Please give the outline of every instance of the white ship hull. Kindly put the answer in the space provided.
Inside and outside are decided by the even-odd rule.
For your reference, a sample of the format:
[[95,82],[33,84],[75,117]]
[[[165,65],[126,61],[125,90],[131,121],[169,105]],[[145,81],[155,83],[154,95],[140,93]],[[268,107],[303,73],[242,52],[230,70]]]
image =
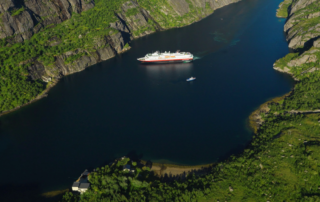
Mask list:
[[173,63],[186,62],[190,62],[193,60],[193,56],[191,53],[185,52],[179,52],[173,53],[167,52],[161,53],[157,51],[151,54],[147,54],[146,56],[142,58],[138,58],[138,62],[139,61],[143,63]]

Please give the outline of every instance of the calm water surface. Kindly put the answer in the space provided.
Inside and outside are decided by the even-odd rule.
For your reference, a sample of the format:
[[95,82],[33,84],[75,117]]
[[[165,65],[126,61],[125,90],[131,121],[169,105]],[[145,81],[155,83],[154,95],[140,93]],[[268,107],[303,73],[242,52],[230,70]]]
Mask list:
[[[279,96],[289,91],[294,83],[290,78],[273,70],[272,66],[275,61],[289,52],[283,33],[284,20],[275,18],[276,9],[281,0],[245,0],[218,10],[212,15],[201,21],[187,27],[156,33],[131,42],[131,50],[117,57],[93,66],[82,72],[65,77],[49,92],[49,96],[10,114],[0,117],[0,160],[2,164],[0,170],[2,174],[0,186],[6,188],[1,190],[18,192],[24,190],[39,192],[68,188],[84,169],[102,165],[115,158],[131,153],[156,162],[166,162],[189,165],[210,163],[242,150],[251,138],[252,134],[246,125],[247,116],[261,104],[272,97]],[[150,65],[140,65],[135,59],[153,51],[173,51],[178,50],[192,52],[196,57],[194,63]],[[198,77],[194,82],[186,82],[185,79],[192,76]]]

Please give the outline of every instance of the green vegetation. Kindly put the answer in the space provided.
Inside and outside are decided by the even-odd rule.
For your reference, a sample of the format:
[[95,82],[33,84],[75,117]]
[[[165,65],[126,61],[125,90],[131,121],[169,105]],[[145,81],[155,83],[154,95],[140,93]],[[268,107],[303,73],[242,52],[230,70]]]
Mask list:
[[[114,14],[123,12],[121,7],[125,0],[95,0],[95,7],[80,14],[73,13],[71,19],[57,25],[52,24],[47,26],[29,40],[24,41],[23,43],[11,44],[9,40],[15,36],[0,40],[0,103],[0,113],[17,107],[29,102],[40,94],[47,86],[40,80],[33,81],[29,75],[29,68],[36,62],[42,63],[46,69],[49,68],[51,73],[59,73],[58,69],[54,71],[56,59],[67,52],[77,50],[77,54],[72,54],[64,59],[65,64],[71,64],[82,57],[91,53],[108,45],[103,44],[97,48],[95,42],[104,40],[107,35],[119,33],[118,31],[110,27],[110,23],[115,22],[119,19]],[[133,21],[135,21],[134,16],[140,12],[140,8],[146,9],[157,23],[150,19],[147,24],[131,30],[134,37],[140,36],[146,32],[155,32],[158,23],[162,28],[182,27],[197,20],[202,17],[201,9],[194,6],[189,2],[191,11],[183,16],[178,16],[170,5],[166,0],[138,0],[140,7],[128,9],[125,15]],[[11,12],[12,17],[21,14],[24,10],[24,6],[19,9]],[[169,14],[165,14],[162,10],[165,6]],[[44,20],[49,16],[45,16],[40,20]],[[35,26],[42,26],[40,23]],[[53,77],[56,75],[47,75]],[[125,48],[129,47],[126,44]]]
[[207,9],[211,9],[210,4],[211,3],[207,2],[205,4],[205,8]]
[[69,57],[65,60],[65,64],[68,64],[82,57],[83,56],[88,54],[86,52],[82,52],[77,54],[76,54]]
[[[163,28],[183,27],[195,21],[201,19],[199,18],[204,17],[206,16],[202,13],[200,8],[194,7],[192,3],[188,0],[186,1],[188,2],[190,11],[182,16],[177,15],[173,8],[170,5],[167,1],[168,0],[137,0],[140,6],[146,10],[150,11],[150,14],[159,25]],[[168,14],[162,12],[164,6],[167,10]]]
[[[303,47],[300,49],[300,53],[291,53],[284,57],[278,60],[275,65],[283,70],[285,66],[289,72],[299,81],[296,85],[294,90],[291,96],[285,98],[282,105],[277,106],[277,110],[281,112],[285,111],[294,110],[311,110],[320,109],[319,101],[320,97],[319,91],[320,87],[319,77],[320,75],[319,69],[320,65],[319,61],[320,55],[320,49],[313,47],[306,51],[307,47]],[[293,31],[297,31],[296,35],[302,35],[302,42],[306,37],[309,41],[311,33],[315,37],[320,34],[315,31],[315,26],[319,25],[320,19],[319,17],[308,18],[306,17],[314,13],[320,12],[320,5],[315,2],[303,8],[302,8],[294,13],[295,16],[299,16],[294,18],[294,26],[292,27]]]
[[[89,180],[92,185],[89,191],[82,195],[73,194],[69,192],[64,195],[63,201],[118,201],[264,201],[320,201],[320,136],[320,114],[295,114],[290,110],[311,110],[320,109],[320,81],[319,60],[311,60],[300,65],[289,67],[288,63],[309,54],[320,59],[320,50],[313,48],[304,54],[292,53],[276,62],[276,66],[282,68],[287,67],[298,81],[292,94],[281,100],[269,103],[270,111],[260,113],[265,122],[254,137],[250,146],[241,154],[237,156],[232,156],[227,160],[216,165],[207,175],[199,176],[192,174],[188,175],[186,179],[164,182],[159,179],[146,167],[141,167],[135,162],[130,162],[128,158],[109,166],[101,167],[91,174]],[[80,14],[73,14],[71,19],[58,25],[49,25],[30,39],[22,43],[11,45],[6,39],[0,40],[0,112],[11,109],[28,102],[33,99],[45,89],[45,85],[39,80],[33,81],[28,78],[28,67],[32,66],[35,61],[39,61],[47,67],[51,67],[59,56],[69,51],[77,50],[77,54],[71,54],[64,62],[69,64],[95,50],[94,41],[101,39],[108,35],[118,33],[108,25],[117,20],[113,12],[120,12],[121,5],[125,0],[97,0],[94,8]],[[195,7],[188,0],[190,12],[181,17],[177,16],[166,0],[138,0],[139,6],[149,11],[157,23],[164,28],[184,26],[202,17],[201,10]],[[309,19],[304,17],[319,10],[319,6],[316,2],[299,11],[304,14],[295,21],[296,28],[307,32],[314,33],[310,28],[320,23],[318,18]],[[155,31],[155,22],[148,20],[148,26],[144,26],[133,32],[133,36],[138,36],[148,30]],[[122,166],[129,162],[136,173],[122,171]],[[138,14],[139,8],[128,9],[126,16],[130,17]],[[281,8],[280,15],[284,15],[291,3],[286,3]],[[24,12],[24,7],[12,12],[11,16],[16,16]],[[171,15],[160,12],[164,5]],[[60,42],[54,46],[49,45],[53,39]]]
[[124,47],[124,49],[126,49],[130,47],[130,46],[127,42]]
[[136,15],[141,12],[139,10],[139,9],[136,7],[137,8],[132,8],[127,10],[126,12],[126,16],[129,16],[127,17]]
[[211,13],[215,10],[213,9],[212,9],[209,2],[206,2],[205,5],[205,10],[207,13]]
[[[315,27],[319,24],[320,17],[316,14],[320,12],[320,6],[318,2],[314,2],[305,7],[300,9],[293,14],[294,20],[290,22],[294,25],[293,26],[290,30],[290,33],[294,33],[295,37],[301,36],[300,37],[302,38],[302,42],[306,42],[310,40],[312,38],[320,35],[320,34],[319,30]],[[304,43],[302,43],[299,48],[304,48]],[[292,2],[295,3],[296,1]]]
[[[45,89],[45,85],[40,80],[34,81],[28,78],[28,68],[37,60],[44,64],[45,66],[49,66],[53,64],[58,56],[68,51],[72,51],[77,49],[90,51],[94,51],[94,41],[104,37],[114,30],[109,27],[110,22],[118,20],[114,15],[114,11],[119,11],[121,3],[125,1],[101,1],[96,1],[96,7],[80,14],[74,13],[71,19],[55,26],[51,25],[36,34],[29,40],[12,45],[7,43],[6,39],[1,40],[0,57],[0,84],[1,88],[0,95],[0,112],[12,109],[28,102],[33,99]],[[66,59],[65,63],[71,63],[85,54],[83,53],[72,56]],[[62,42],[55,46],[50,46],[50,40],[54,38]],[[79,35],[85,36],[82,39]],[[17,15],[18,11],[13,12]],[[19,12],[23,11],[19,9]]]
[[[320,11],[320,5],[318,3],[314,2],[295,12],[295,15],[300,15],[302,14],[304,16],[306,16],[310,14],[316,13]],[[308,19],[302,18],[302,16],[301,17],[297,19],[300,21],[301,20],[306,20]]]
[[[304,63],[298,66],[290,67],[290,71],[295,78],[299,79],[299,82],[296,84],[295,89],[291,96],[287,97],[284,101],[282,105],[277,107],[277,110],[309,110],[320,109],[320,102],[319,104],[320,96],[320,83],[319,79],[320,75],[319,69],[320,65],[319,60],[315,60],[314,62],[310,62]],[[312,49],[312,55],[304,54],[300,56],[297,54],[292,58],[292,53],[290,56],[286,56],[296,60],[301,58],[305,56],[310,57],[314,56],[320,59],[320,49]],[[280,64],[289,67],[286,63],[287,60],[284,58],[275,64]]]
[[[305,115],[283,114],[276,116],[273,115],[274,109],[266,116],[266,122],[260,130],[259,134],[254,137],[250,148],[246,149],[243,154],[236,157],[232,156],[227,161],[217,164],[210,173],[204,176],[189,175],[186,180],[178,180],[167,182],[161,182],[146,168],[138,170],[134,175],[122,171],[122,167],[128,160],[113,165],[99,168],[97,172],[90,176],[90,181],[92,185],[91,189],[81,196],[77,195],[73,195],[74,198],[80,197],[80,201],[218,201],[296,201],[312,201],[320,200],[319,196],[320,176],[319,177],[320,144],[319,139],[320,129],[318,121],[320,117],[318,114]],[[68,199],[70,193],[65,197],[64,201],[72,201]],[[272,107],[280,105],[277,103],[273,103]]]
[[22,13],[25,9],[24,7],[19,8],[21,9],[13,10],[11,13],[12,18],[14,16],[16,16]]
[[[313,48],[303,53],[292,53],[276,62],[276,66],[282,68],[287,67],[295,78],[299,79],[293,92],[281,99],[275,99],[267,103],[268,110],[262,111],[260,115],[264,121],[257,134],[253,136],[250,146],[241,154],[237,156],[231,156],[228,160],[218,163],[208,174],[201,176],[191,174],[185,179],[170,181],[160,181],[147,169],[143,170],[143,175],[132,175],[120,171],[122,164],[100,168],[90,179],[93,185],[91,189],[81,196],[77,195],[66,194],[63,201],[70,201],[74,200],[87,201],[242,201],[311,201],[320,201],[320,113],[306,113],[302,111],[320,109],[320,64],[318,58],[320,58],[320,49]],[[305,62],[296,63],[303,57],[307,58]],[[290,110],[301,110],[301,113],[294,112]],[[288,65],[289,62],[296,62],[295,65]],[[303,25],[309,26],[309,22]]]
[[290,5],[291,7],[292,1],[293,0],[286,0],[279,5],[279,10],[278,8],[276,16],[278,17],[287,18],[288,16],[288,9]]
[[286,67],[288,62],[289,62],[297,56],[300,54],[298,53],[291,53],[287,54],[284,58],[282,58],[276,61],[275,65],[280,68],[283,69],[284,69],[285,65]]

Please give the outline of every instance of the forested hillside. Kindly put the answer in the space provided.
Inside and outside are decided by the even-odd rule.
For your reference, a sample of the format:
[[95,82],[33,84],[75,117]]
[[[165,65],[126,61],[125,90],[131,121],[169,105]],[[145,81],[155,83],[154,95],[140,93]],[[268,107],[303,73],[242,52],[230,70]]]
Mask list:
[[49,86],[63,76],[77,72],[101,61],[106,60],[128,49],[130,40],[161,30],[188,25],[212,13],[216,9],[239,0],[139,0],[135,1],[121,0],[53,0],[23,0],[19,1],[9,0],[2,0],[0,4],[0,26],[0,113],[20,106],[36,98]]
[[[133,175],[121,169],[122,164],[126,164],[129,159],[114,165],[99,168],[89,179],[92,184],[92,188],[81,196],[70,193],[65,194],[63,201],[193,201],[311,201],[320,201],[320,122],[319,89],[320,85],[319,74],[320,66],[319,61],[320,41],[319,37],[320,17],[319,1],[311,0],[294,0],[287,5],[288,18],[285,28],[289,46],[295,49],[295,53],[291,53],[276,62],[274,68],[292,75],[297,81],[294,90],[282,99],[275,99],[267,103],[262,110],[257,110],[259,118],[262,122],[249,147],[245,149],[243,153],[237,156],[231,156],[228,160],[218,163],[207,175],[199,176],[191,174],[185,179],[164,182],[154,177],[147,168],[143,168]],[[135,168],[136,162],[129,162]]]

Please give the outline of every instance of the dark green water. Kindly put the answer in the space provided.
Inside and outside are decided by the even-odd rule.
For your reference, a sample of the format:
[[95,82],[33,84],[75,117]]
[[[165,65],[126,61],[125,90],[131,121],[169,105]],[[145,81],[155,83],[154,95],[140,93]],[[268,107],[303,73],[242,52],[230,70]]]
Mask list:
[[[3,195],[22,192],[35,193],[68,188],[84,169],[102,165],[116,157],[120,157],[129,153],[157,162],[166,162],[191,165],[209,163],[225,158],[231,154],[240,152],[251,139],[252,134],[246,125],[247,116],[261,104],[271,98],[288,92],[293,85],[293,81],[287,76],[273,70],[272,66],[275,61],[289,52],[283,33],[284,19],[277,19],[275,15],[276,9],[281,0],[245,0],[218,10],[212,15],[201,21],[187,27],[156,33],[131,42],[131,50],[117,57],[93,66],[82,72],[65,77],[49,92],[49,96],[28,106],[0,118],[0,159],[2,163],[0,170],[2,174],[0,185]],[[173,51],[178,50],[192,52],[197,58],[193,63],[179,64],[141,65],[135,59],[153,51]],[[198,78],[192,82],[184,81],[192,75]]]

